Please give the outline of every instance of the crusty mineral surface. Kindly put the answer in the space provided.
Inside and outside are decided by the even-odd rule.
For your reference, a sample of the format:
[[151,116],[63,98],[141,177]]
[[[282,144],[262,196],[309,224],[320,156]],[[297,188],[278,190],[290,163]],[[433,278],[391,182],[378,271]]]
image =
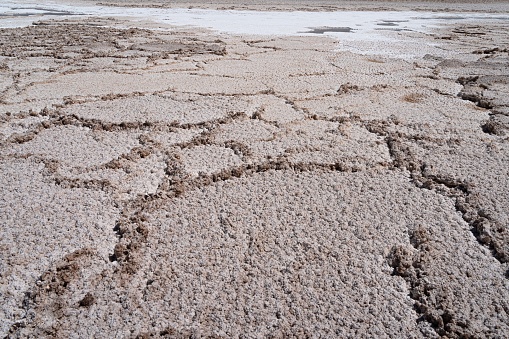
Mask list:
[[509,337],[509,33],[502,23],[452,25],[427,34],[413,33],[413,37],[440,45],[440,54],[402,59],[340,51],[336,40],[320,36],[258,37],[219,35],[201,30],[170,30],[126,29],[122,20],[91,18],[82,20],[50,21],[23,28],[0,29],[0,337],[14,338],[300,337],[476,337]]

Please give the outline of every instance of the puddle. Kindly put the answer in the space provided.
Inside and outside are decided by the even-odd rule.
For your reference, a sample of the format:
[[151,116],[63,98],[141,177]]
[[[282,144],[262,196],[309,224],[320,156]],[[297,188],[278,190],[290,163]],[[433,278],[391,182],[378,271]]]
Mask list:
[[64,16],[68,16],[81,15],[78,13],[74,13],[70,11],[63,10],[51,9],[39,7],[6,7],[4,8],[0,8],[0,17],[9,18],[33,17],[35,16],[43,18],[46,17]]
[[58,12],[35,12],[31,13],[20,13],[4,14],[0,14],[0,17],[21,17],[40,16],[68,16],[81,15],[79,14],[68,13]]
[[461,16],[434,16],[432,17],[420,17],[417,19],[426,20],[453,20],[451,21],[458,20],[462,20],[467,19],[467,17]]
[[378,23],[375,25],[382,26],[399,26],[399,25],[393,22],[381,22],[383,23]]
[[353,32],[353,29],[349,27],[309,27],[310,31],[303,32],[303,33],[318,34],[323,34],[328,32],[335,33],[348,33]]
[[375,28],[376,31],[385,31],[400,32],[404,31],[411,32],[413,31],[410,29],[394,28]]
[[449,15],[445,16],[445,15],[428,16],[416,17],[415,19],[420,20],[424,20],[431,21],[431,20],[438,21],[436,20],[443,21],[458,21],[469,20],[482,21],[486,20],[503,21],[509,21],[509,16],[505,15],[490,15],[486,13],[481,13],[479,14],[475,14],[462,16],[456,15]]
[[11,7],[10,9],[14,11],[19,10],[31,10],[40,11],[44,13],[57,13],[66,14],[70,14],[72,13],[68,11],[58,10],[54,9],[50,11],[49,12],[47,8],[37,7]]

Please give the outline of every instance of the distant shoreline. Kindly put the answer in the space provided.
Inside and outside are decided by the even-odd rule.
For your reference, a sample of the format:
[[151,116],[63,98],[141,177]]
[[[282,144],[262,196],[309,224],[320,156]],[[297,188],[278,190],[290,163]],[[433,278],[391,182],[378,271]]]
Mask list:
[[476,12],[480,11],[489,12],[509,12],[509,2],[501,0],[486,0],[481,2],[472,0],[449,0],[445,1],[435,0],[425,1],[403,0],[384,1],[362,0],[344,0],[340,1],[328,0],[313,1],[305,0],[287,1],[289,0],[264,0],[247,3],[242,3],[232,0],[226,0],[204,3],[203,1],[191,0],[175,0],[170,3],[160,0],[139,1],[133,0],[77,0],[77,2],[86,3],[93,3],[106,6],[139,7],[184,8],[196,8],[238,10],[285,11],[324,11],[357,10],[395,11],[403,10],[457,12]]

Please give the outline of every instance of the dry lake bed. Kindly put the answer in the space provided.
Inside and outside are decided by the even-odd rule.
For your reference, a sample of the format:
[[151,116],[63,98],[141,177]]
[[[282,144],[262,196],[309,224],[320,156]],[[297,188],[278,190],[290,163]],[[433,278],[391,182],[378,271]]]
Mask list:
[[32,1],[7,1],[0,6],[0,150],[0,338],[252,338],[323,337],[493,338],[509,336],[509,43],[507,4],[376,2],[313,3],[301,2],[201,5],[197,3],[63,2],[40,5]]

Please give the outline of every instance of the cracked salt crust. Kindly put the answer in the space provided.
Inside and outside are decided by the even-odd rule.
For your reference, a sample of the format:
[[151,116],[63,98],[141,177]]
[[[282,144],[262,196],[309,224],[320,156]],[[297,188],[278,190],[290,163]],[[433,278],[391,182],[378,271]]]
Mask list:
[[[97,96],[105,93],[124,94],[135,92],[148,92],[165,91],[170,89],[185,92],[211,94],[225,94],[229,95],[240,94],[254,94],[267,88],[262,83],[243,79],[235,79],[218,76],[214,77],[185,74],[164,74],[158,73],[141,75],[137,74],[119,74],[111,72],[87,73],[63,75],[48,84],[40,84],[32,86],[20,97],[25,100],[32,100],[42,98],[61,98],[79,93],[79,96]],[[112,84],[115,90],[111,92]]]
[[[27,102],[17,102],[19,103],[12,102],[8,102],[4,104],[0,105],[0,114],[3,116],[10,115],[14,116],[28,114],[31,110],[35,112],[41,112],[44,108],[51,107],[54,105],[60,104],[62,102],[59,100],[51,100],[44,99],[40,100],[36,100]],[[13,93],[9,93],[9,98]]]
[[484,142],[474,138],[465,138],[453,147],[433,146],[433,152],[428,151],[429,143],[425,142],[421,145],[412,145],[412,150],[429,165],[428,172],[441,177],[463,178],[474,185],[471,189],[473,202],[483,207],[481,213],[490,219],[483,225],[487,232],[495,239],[502,235],[500,246],[499,250],[509,255],[509,247],[506,242],[506,235],[501,225],[509,225],[509,215],[507,207],[509,203],[509,195],[506,189],[509,184],[509,171],[507,166],[509,160],[507,143],[500,143],[490,138]]
[[[496,23],[456,25],[429,36],[400,32],[413,39],[442,44],[444,51],[410,61],[336,51],[339,42],[322,37],[285,37],[252,39],[191,30],[151,31],[105,27],[127,25],[129,21],[97,19],[54,22],[21,29],[0,31],[6,72],[17,81],[2,94],[1,115],[3,127],[24,126],[19,135],[0,141],[0,168],[6,220],[13,226],[4,229],[0,244],[2,287],[1,334],[15,336],[161,336],[168,332],[177,335],[346,336],[479,337],[507,334],[507,204],[507,129],[503,123],[506,83],[498,78],[469,78],[475,74],[504,75],[506,28]],[[163,54],[160,46],[185,49]],[[492,112],[474,105],[496,104]],[[478,103],[485,92],[488,103]],[[50,75],[52,83],[39,83]]]
[[299,120],[303,120],[305,116],[304,112],[296,111],[294,107],[284,99],[269,95],[270,96],[265,95],[263,96],[254,96],[250,98],[250,103],[255,107],[253,111],[258,112],[260,119],[269,122],[274,122],[278,124],[284,124]]
[[241,100],[236,100],[235,98],[219,97],[209,98],[205,96],[182,95],[169,93],[161,93],[161,95],[155,95],[141,96],[105,101],[99,101],[82,104],[71,107],[65,110],[66,113],[71,113],[83,119],[93,119],[116,124],[131,122],[171,123],[176,122],[181,124],[194,123],[199,123],[226,117],[229,112],[241,111],[245,109],[246,104]]
[[0,276],[1,287],[0,302],[3,306],[0,315],[1,332],[7,332],[9,328],[9,319],[22,318],[26,312],[22,308],[24,291],[30,290],[28,282],[35,282],[45,270],[56,262],[66,253],[86,247],[93,248],[106,260],[116,241],[110,235],[110,226],[118,216],[118,209],[114,207],[112,199],[104,192],[81,189],[62,189],[43,176],[44,164],[33,160],[15,160],[0,163],[0,214],[2,218],[3,229],[0,244],[1,271]]
[[[388,222],[381,220],[372,223],[373,227],[361,228],[360,224],[369,222],[378,206],[388,199],[398,198],[390,193],[378,197],[372,192],[361,191],[367,179],[373,186],[385,181],[389,191],[393,192],[399,184],[407,185],[404,178],[399,182],[379,174],[385,179],[379,181],[378,175],[370,179],[363,174],[355,175],[357,189],[349,192],[339,188],[350,179],[341,174],[303,174],[272,172],[233,182],[220,184],[188,195],[183,199],[170,202],[154,219],[154,224],[165,236],[164,246],[160,246],[157,255],[161,258],[174,258],[171,276],[187,281],[200,266],[202,273],[174,295],[185,303],[181,307],[184,312],[189,301],[198,298],[220,315],[219,319],[238,319],[230,330],[232,335],[245,331],[256,331],[263,335],[271,332],[271,325],[278,322],[274,309],[292,325],[292,319],[300,318],[293,326],[306,330],[313,321],[316,330],[332,334],[340,325],[343,336],[361,329],[365,333],[383,333],[384,324],[402,333],[415,331],[411,322],[413,311],[405,298],[395,296],[406,293],[399,280],[383,273],[387,268],[378,257],[406,235],[402,228],[407,214],[401,215]],[[208,324],[210,331],[220,324],[208,311],[200,314],[200,322]],[[163,293],[154,295],[146,302],[154,307],[161,307],[170,295]],[[157,283],[169,283],[170,279],[157,265],[152,276]],[[246,314],[232,302],[235,298],[250,306]],[[379,242],[378,251],[363,252],[363,248]],[[358,317],[366,320],[349,329],[350,321]],[[233,291],[232,279],[244,281],[241,287]],[[398,326],[390,326],[392,314],[398,314]],[[261,320],[259,324],[248,322],[242,326],[251,316]],[[200,255],[207,249],[211,259],[202,260]],[[222,300],[223,308],[213,307],[215,299]],[[392,305],[385,302],[386,298],[400,300]],[[163,320],[162,327],[172,322],[171,318]],[[213,216],[204,220],[200,217],[203,213]],[[195,242],[194,237],[208,240],[204,242]],[[385,238],[384,234],[389,231],[394,237]],[[356,227],[349,226],[348,219],[355,223]],[[341,321],[332,314],[342,314]],[[330,316],[329,320],[324,316],[323,309]],[[371,313],[364,313],[364,307],[369,308]],[[300,304],[313,305],[302,309]],[[222,267],[236,268],[224,271]],[[205,206],[202,201],[211,202]],[[372,209],[363,209],[371,205]],[[179,305],[168,305],[173,308]]]
[[[14,146],[11,148],[9,153],[18,155],[29,154],[41,155],[50,159],[57,160],[70,167],[87,167],[104,164],[122,154],[126,153],[139,144],[137,133],[120,133],[98,132],[82,127],[76,127],[71,125],[55,127],[42,131],[38,134],[29,142]],[[75,151],[79,148],[80,152]]]
[[0,123],[0,139],[3,140],[8,139],[11,135],[16,134],[22,134],[30,131],[36,126],[42,122],[48,120],[48,117],[30,116],[22,119],[16,119],[6,122]]
[[[431,90],[414,86],[407,88],[376,88],[356,89],[332,98],[327,98],[325,102],[316,101],[310,102],[314,105],[321,105],[322,115],[331,116],[337,112],[362,117],[363,120],[384,120],[392,116],[402,124],[401,128],[406,128],[412,126],[432,125],[436,129],[425,132],[430,136],[441,134],[441,130],[459,129],[471,132],[478,131],[478,126],[486,119],[486,115],[478,110],[474,105],[454,97],[437,93]],[[309,102],[296,103],[313,111],[315,106],[309,106]],[[451,121],[461,119],[462,125],[451,125]],[[329,107],[323,107],[326,103]]]
[[191,142],[192,139],[198,136],[205,131],[202,129],[185,129],[183,130],[177,130],[173,132],[158,132],[148,133],[147,137],[157,143],[159,143],[165,148],[171,147],[176,144],[183,144]]
[[243,164],[241,158],[235,154],[233,150],[227,148],[215,146],[197,146],[189,149],[185,149],[181,151],[181,159],[183,162],[185,170],[192,175],[197,175],[200,173],[210,174],[232,166]]
[[[256,141],[247,145],[255,158],[272,157],[287,155],[289,160],[298,163],[334,164],[339,163],[357,168],[371,167],[375,165],[390,162],[390,157],[382,140],[365,129],[354,126],[342,125],[340,130],[338,123],[319,121],[303,121],[291,125],[286,132],[269,141]],[[358,151],[361,144],[362,151]]]
[[0,92],[3,92],[11,86],[13,85],[14,81],[12,77],[5,74],[0,74]]
[[118,196],[122,199],[132,199],[139,195],[155,194],[164,177],[165,163],[162,155],[151,155],[134,162],[132,161],[126,162],[124,167],[120,169],[105,168],[92,170],[84,172],[66,168],[58,170],[58,174],[67,180],[98,181],[105,181],[112,186]]
[[273,139],[275,135],[280,129],[266,122],[256,119],[249,119],[247,120],[236,121],[230,124],[219,127],[214,133],[214,140],[219,143],[233,140],[245,143],[250,143],[254,141],[268,140]]

